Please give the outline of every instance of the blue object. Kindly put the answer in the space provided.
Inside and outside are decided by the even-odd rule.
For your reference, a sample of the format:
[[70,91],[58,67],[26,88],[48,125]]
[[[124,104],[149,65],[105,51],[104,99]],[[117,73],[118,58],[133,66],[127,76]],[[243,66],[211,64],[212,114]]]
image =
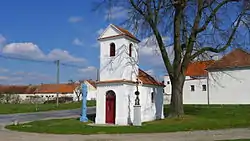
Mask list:
[[83,83],[81,86],[82,90],[82,114],[80,120],[82,122],[88,122],[87,113],[87,85]]

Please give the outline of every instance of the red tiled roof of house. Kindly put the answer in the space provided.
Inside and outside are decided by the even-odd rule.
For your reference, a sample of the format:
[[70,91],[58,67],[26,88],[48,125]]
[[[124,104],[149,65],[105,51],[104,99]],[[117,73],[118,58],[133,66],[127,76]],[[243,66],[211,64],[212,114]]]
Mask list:
[[245,67],[249,67],[250,65],[250,54],[247,52],[239,48],[238,48],[234,50],[220,59],[220,60],[215,61],[215,63],[207,68],[208,70],[211,69],[221,69],[228,68]]
[[188,66],[186,72],[186,76],[207,76],[208,72],[207,72],[206,68],[211,65],[216,61],[212,60],[209,60],[207,61],[203,61],[191,62]]
[[37,89],[38,86],[34,85],[29,85],[25,86],[19,85],[0,85],[0,93],[9,94],[34,94],[36,89]]
[[35,93],[73,93],[73,92],[79,84],[44,84],[40,85],[36,90]]
[[138,39],[131,33],[127,30],[118,26],[112,24],[112,26],[113,26],[118,29],[121,33],[122,34],[107,37],[101,38],[99,39],[104,39],[116,37],[120,36],[124,36],[124,35],[133,39],[139,42],[141,40]]
[[[145,72],[143,70],[139,69],[139,73],[138,78],[141,82],[142,81],[143,84],[153,85],[160,86],[164,86],[164,84],[160,82],[159,82],[156,80],[151,76]],[[132,83],[136,83],[136,82],[128,80],[108,80],[106,81],[101,81],[97,82],[97,84],[104,83],[118,83],[123,82]]]

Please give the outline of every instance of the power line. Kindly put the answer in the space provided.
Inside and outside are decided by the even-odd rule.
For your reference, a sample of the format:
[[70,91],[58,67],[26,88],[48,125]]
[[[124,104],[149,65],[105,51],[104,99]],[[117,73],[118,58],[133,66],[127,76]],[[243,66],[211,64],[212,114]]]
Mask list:
[[84,68],[84,66],[73,65],[71,64],[61,63],[62,66],[70,67],[75,68]]
[[16,57],[11,56],[7,56],[0,54],[0,58],[7,59],[15,60],[24,61],[34,62],[41,63],[53,63],[56,61],[48,61],[38,60],[26,58]]
[[[8,56],[0,54],[0,58],[7,59],[15,60],[24,61],[32,62],[39,63],[45,63],[54,64],[52,63],[56,64],[57,60],[51,61],[35,60],[37,59],[24,58],[18,57]],[[63,66],[77,68],[84,68],[84,66],[80,66],[64,63],[59,63]]]

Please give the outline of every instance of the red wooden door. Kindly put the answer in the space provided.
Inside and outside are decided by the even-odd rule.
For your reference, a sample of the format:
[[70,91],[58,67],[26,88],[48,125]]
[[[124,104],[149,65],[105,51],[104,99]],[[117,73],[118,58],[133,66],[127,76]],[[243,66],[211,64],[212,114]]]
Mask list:
[[106,95],[106,123],[113,124],[115,124],[115,93],[112,91],[108,91]]

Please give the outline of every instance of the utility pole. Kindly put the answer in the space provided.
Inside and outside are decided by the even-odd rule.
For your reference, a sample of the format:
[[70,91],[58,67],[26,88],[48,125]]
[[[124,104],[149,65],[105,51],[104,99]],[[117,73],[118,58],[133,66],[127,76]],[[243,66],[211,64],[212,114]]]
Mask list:
[[59,105],[59,77],[60,69],[60,65],[59,67],[60,61],[58,60],[56,60],[57,72],[57,78],[56,76],[57,80],[57,84],[58,90],[57,88],[56,102],[58,108]]
[[97,71],[95,72],[97,72],[96,76],[97,80],[95,81],[99,81],[99,69],[97,67]]

